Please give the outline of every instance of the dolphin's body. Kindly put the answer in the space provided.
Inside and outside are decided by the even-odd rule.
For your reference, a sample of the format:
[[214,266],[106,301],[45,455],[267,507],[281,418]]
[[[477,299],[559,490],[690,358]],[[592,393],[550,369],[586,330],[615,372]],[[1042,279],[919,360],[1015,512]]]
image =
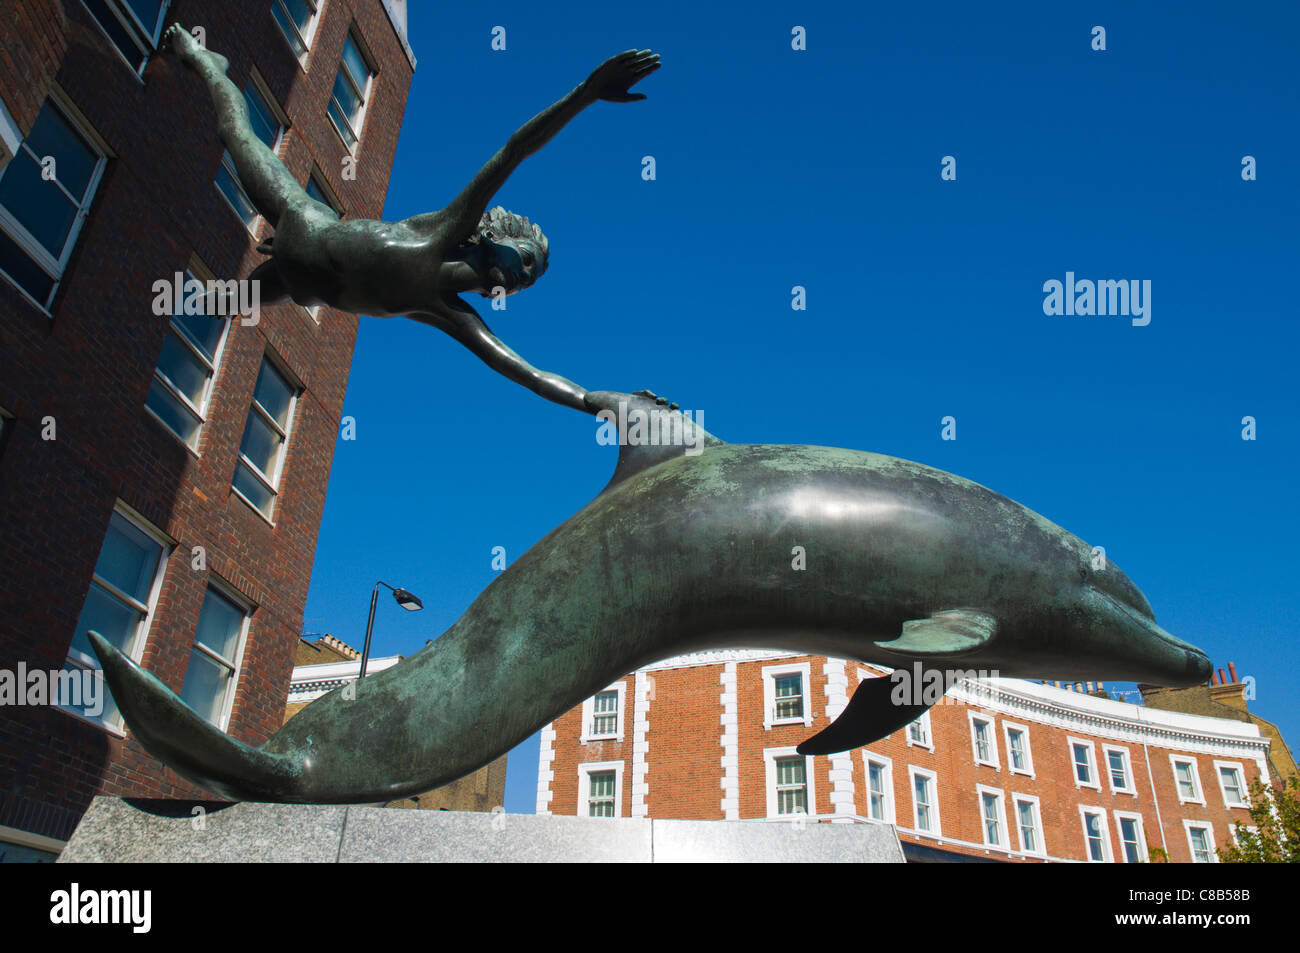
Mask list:
[[[439,639],[400,664],[323,697],[301,711],[258,750],[234,741],[184,705],[170,690],[103,640],[94,638],[111,689],[131,729],[146,748],[196,784],[237,799],[326,803],[376,802],[411,795],[457,779],[488,763],[614,680],[648,663],[685,652],[721,647],[779,648],[887,665],[990,670],[1009,677],[1134,680],[1178,687],[1203,682],[1211,670],[1205,654],[1158,628],[1146,599],[1114,565],[1093,570],[1093,548],[1041,516],[975,483],[926,466],[878,454],[820,447],[726,444],[700,431],[704,450],[694,457],[675,447],[623,447],[615,477],[597,498],[531,548],[495,580]],[[927,706],[890,704],[889,678],[866,680],[837,722],[800,749],[820,754],[865,744],[909,722]],[[795,546],[803,547],[807,568],[796,569]]]

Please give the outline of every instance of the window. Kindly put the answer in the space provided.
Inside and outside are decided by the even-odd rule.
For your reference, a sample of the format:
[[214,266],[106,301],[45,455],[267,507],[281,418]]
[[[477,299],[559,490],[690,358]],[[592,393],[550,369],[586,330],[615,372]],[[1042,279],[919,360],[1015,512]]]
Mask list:
[[1130,755],[1128,749],[1104,744],[1103,749],[1105,754],[1110,787],[1113,792],[1119,793],[1136,794],[1130,763]]
[[329,115],[348,148],[354,152],[359,140],[364,119],[365,106],[375,72],[361,51],[355,32],[349,32],[346,38],[328,109]]
[[1147,861],[1148,856],[1143,829],[1141,815],[1134,813],[1123,813],[1116,811],[1115,815],[1121,850],[1121,857],[1125,863],[1141,863]]
[[313,38],[317,22],[318,4],[315,0],[272,0],[271,13],[294,54],[302,62],[305,58]]
[[871,819],[888,823],[894,823],[894,814],[892,800],[891,760],[865,751],[863,755],[867,782],[867,816]]
[[[285,124],[281,122],[279,109],[272,104],[270,99],[251,78],[243,91],[249,114],[249,124],[258,138],[276,153],[283,138]],[[239,180],[232,157],[225,151],[215,179],[217,187],[250,232],[256,231],[259,214]]]
[[1088,860],[1094,862],[1105,862],[1110,859],[1109,848],[1109,840],[1104,810],[1080,807],[1085,844],[1085,854]]
[[43,309],[48,309],[87,214],[106,161],[103,153],[84,136],[54,100],[48,98],[28,134],[9,163],[0,170],[0,271]]
[[1093,743],[1069,738],[1076,787],[1092,787],[1100,790],[1100,782],[1096,775]]
[[1208,823],[1185,821],[1184,824],[1186,828],[1191,855],[1192,863],[1215,863],[1214,843],[1212,829]]
[[1009,768],[1011,772],[1033,776],[1033,769],[1029,741],[1029,735],[1027,727],[1011,723],[1004,722],[1004,730],[1008,754]]
[[939,834],[940,830],[939,814],[935,793],[936,775],[932,772],[909,766],[912,785],[914,809],[914,824],[917,831]]
[[807,695],[810,683],[810,664],[805,662],[787,665],[767,666],[762,669],[765,706],[765,728],[783,724],[801,724],[807,726],[812,725],[812,710]]
[[319,177],[317,171],[313,170],[309,176],[304,188],[308,195],[313,199],[329,207],[342,218],[345,214],[341,204],[328,185],[323,183],[323,179]]
[[161,33],[168,4],[165,0],[82,0],[85,7],[131,68],[138,74],[142,72],[152,51],[156,48]]
[[623,761],[582,764],[578,766],[579,817],[621,817]]
[[[200,430],[205,418],[218,362],[230,325],[230,317],[204,314],[192,315],[172,314],[168,331],[146,401],[146,408],[192,449],[197,449]],[[187,280],[200,281],[192,271],[186,273]]]
[[1204,804],[1204,799],[1201,792],[1198,769],[1194,760],[1170,755],[1179,803],[1191,803]]
[[234,489],[270,521],[278,487],[291,420],[297,397],[296,390],[268,357],[264,355],[255,388],[253,401],[247,420],[233,482]]
[[1002,848],[1008,847],[1004,836],[1006,830],[1002,791],[979,785],[977,789],[985,845]]
[[933,744],[931,740],[930,721],[930,713],[928,710],[908,725],[906,733],[907,744],[923,747],[933,751]]
[[249,608],[210,584],[205,595],[180,697],[197,712],[222,730],[227,729],[248,623]]
[[1236,763],[1216,761],[1215,765],[1225,806],[1232,807],[1249,807],[1243,782],[1243,773],[1241,765]]
[[970,719],[975,763],[998,767],[998,757],[992,720],[972,713],[968,712]]
[[764,751],[766,775],[768,817],[773,818],[812,814],[815,802],[810,757],[798,755],[794,748],[768,749]]
[[[90,631],[96,632],[129,657],[138,662],[161,584],[169,542],[157,531],[120,505],[112,515],[64,667],[64,671],[100,670],[99,663],[87,636]],[[105,685],[102,711],[96,712],[85,706],[67,709],[113,727],[120,727],[121,716]]]
[[622,681],[589,698],[583,703],[580,743],[602,740],[623,740],[623,715],[626,686]]
[[1045,855],[1045,846],[1042,835],[1038,800],[1035,796],[1013,795],[1016,813],[1016,820],[1021,852]]

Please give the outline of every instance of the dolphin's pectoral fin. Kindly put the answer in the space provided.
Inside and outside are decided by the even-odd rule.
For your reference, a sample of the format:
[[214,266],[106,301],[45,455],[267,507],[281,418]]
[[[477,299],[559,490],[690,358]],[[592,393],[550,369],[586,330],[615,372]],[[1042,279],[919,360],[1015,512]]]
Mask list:
[[287,800],[286,793],[294,791],[301,766],[286,756],[272,754],[249,747],[226,734],[197,713],[153,675],[139,666],[98,634],[91,631],[89,638],[100,660],[108,687],[130,730],[148,751],[185,777],[214,792],[240,799]]
[[931,703],[915,704],[900,704],[895,692],[900,686],[890,677],[876,677],[863,681],[842,713],[830,726],[802,743],[795,749],[801,755],[825,755],[857,748],[882,738],[913,721],[931,707]]
[[877,646],[891,652],[912,656],[956,656],[970,653],[987,644],[992,638],[996,629],[996,619],[986,612],[964,608],[938,612],[925,619],[904,621],[901,637],[893,640],[875,642]]

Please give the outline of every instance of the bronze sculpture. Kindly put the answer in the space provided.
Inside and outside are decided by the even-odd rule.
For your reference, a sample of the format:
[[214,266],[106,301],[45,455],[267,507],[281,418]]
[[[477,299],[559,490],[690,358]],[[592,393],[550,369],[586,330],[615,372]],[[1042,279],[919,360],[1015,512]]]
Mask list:
[[258,248],[271,256],[248,276],[260,282],[263,304],[291,299],[306,306],[322,303],[344,310],[381,317],[407,316],[446,332],[503,375],[560,404],[594,414],[599,409],[584,402],[584,390],[562,376],[536,369],[501,341],[460,294],[511,295],[533,284],[547,267],[550,246],[538,226],[502,208],[488,209],[488,204],[520,162],[537,151],[582,110],[599,101],[634,102],[646,97],[627,90],[660,67],[658,54],[630,49],[607,60],[575,89],[523,125],[446,208],[392,223],[361,219],[341,220],[332,207],[313,200],[251,128],[243,93],[226,77],[227,58],[205,49],[179,24],[170,26],[163,41],[206,86],[216,106],[218,132],[256,209],[276,230],[273,238]]
[[[618,677],[660,658],[713,647],[773,647],[892,666],[911,661],[946,672],[977,667],[1013,677],[1140,680],[1175,686],[1204,682],[1211,668],[1206,655],[1157,626],[1147,600],[1115,565],[1093,566],[1091,547],[1055,524],[982,486],[933,468],[876,454],[822,447],[726,444],[652,394],[589,393],[554,375],[541,375],[496,341],[513,359],[497,369],[553,400],[591,413],[627,404],[640,415],[657,415],[685,437],[674,445],[623,442],[612,481],[593,501],[530,549],[492,583],[445,634],[401,664],[312,702],[258,750],[232,739],[186,706],[173,692],[96,635],[90,636],[115,699],[141,744],[184,776],[213,791],[239,799],[332,803],[384,801],[428,790],[486,764]],[[884,678],[864,681],[839,719],[799,749],[820,755],[866,744],[917,718],[934,700],[899,704]],[[298,234],[286,213],[279,218],[273,261],[294,296],[362,305],[367,272],[355,270],[334,289],[308,234]],[[468,282],[501,276],[517,290],[537,276],[528,263],[494,251],[492,260],[451,259],[449,280]],[[415,286],[425,258],[406,258],[384,223],[361,223],[371,268],[400,270]],[[616,98],[658,63],[631,51],[612,62]],[[810,564],[802,571],[791,565],[791,547],[803,546]],[[219,73],[220,58],[192,51],[185,55]]]

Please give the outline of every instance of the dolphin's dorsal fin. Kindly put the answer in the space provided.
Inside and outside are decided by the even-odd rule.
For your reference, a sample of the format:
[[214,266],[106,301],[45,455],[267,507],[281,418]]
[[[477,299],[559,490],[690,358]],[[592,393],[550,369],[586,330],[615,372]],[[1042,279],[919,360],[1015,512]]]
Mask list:
[[602,411],[596,416],[604,432],[598,439],[610,443],[615,436],[619,444],[619,455],[615,471],[605,491],[632,476],[665,461],[686,455],[696,455],[706,447],[724,445],[723,441],[708,433],[696,420],[679,410],[672,410],[650,398],[631,394],[618,394],[612,409]]
[[826,755],[857,748],[885,737],[920,717],[933,703],[899,704],[894,696],[899,684],[889,677],[875,677],[863,681],[842,713],[829,727],[800,744],[796,750],[800,755]]
[[985,612],[970,607],[936,612],[927,618],[904,622],[901,636],[895,640],[875,642],[876,645],[891,652],[912,656],[960,656],[978,650],[992,639],[996,629],[996,618]]

